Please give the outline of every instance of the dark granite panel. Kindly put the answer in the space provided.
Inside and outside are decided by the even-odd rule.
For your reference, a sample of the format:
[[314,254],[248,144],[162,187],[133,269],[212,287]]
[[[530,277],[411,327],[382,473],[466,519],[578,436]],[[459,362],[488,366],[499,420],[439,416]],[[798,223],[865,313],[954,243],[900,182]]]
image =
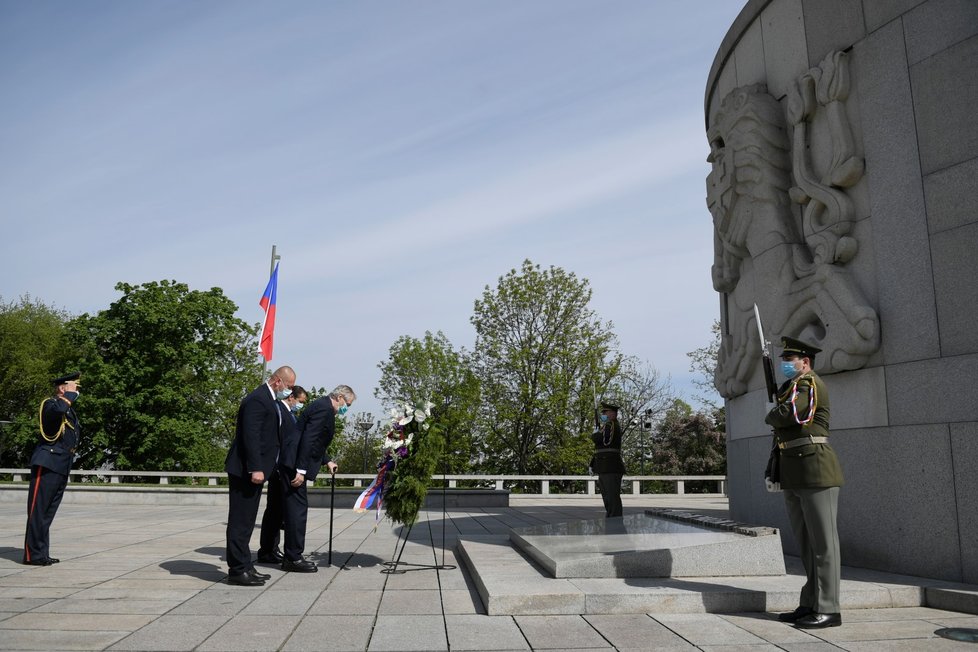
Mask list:
[[866,33],[861,0],[803,0],[803,11],[810,66],[815,66],[830,52],[836,50],[845,50],[865,37]]
[[916,6],[925,1],[923,0],[863,0],[863,11],[868,32],[872,32]]
[[954,356],[978,352],[978,273],[978,223],[972,224],[936,234],[931,237],[931,248],[934,270],[934,278],[942,356]]
[[858,101],[871,210],[872,242],[861,243],[860,257],[870,245],[876,265],[878,308],[881,324],[883,361],[888,364],[939,356],[939,345],[928,236],[917,148],[917,136],[901,27],[898,21],[888,24],[857,45],[850,58],[853,92],[850,101]]
[[921,4],[903,16],[903,23],[906,37],[908,60],[912,65],[955,44],[978,34],[978,3],[973,0],[930,0]]
[[920,168],[924,175],[973,159],[978,148],[978,120],[975,107],[978,103],[978,36],[974,36],[934,55],[911,67],[910,72],[920,152]]
[[840,493],[839,524],[843,564],[961,582],[961,561],[958,526],[958,511],[955,505],[953,485],[950,481],[951,453],[948,425],[928,425],[833,432],[832,441],[842,463],[846,481]]
[[975,370],[978,366],[978,355],[962,355],[887,366],[885,370],[889,421],[892,426],[937,423],[948,423],[978,421],[978,383],[974,382]]
[[924,178],[924,189],[929,230],[931,234],[978,222],[978,157],[959,164],[928,175]]
[[975,468],[978,457],[978,422],[951,424],[951,451],[953,467],[953,480],[959,525],[963,575],[962,581],[972,584],[978,584],[978,519],[976,519],[976,505],[978,505],[978,473]]

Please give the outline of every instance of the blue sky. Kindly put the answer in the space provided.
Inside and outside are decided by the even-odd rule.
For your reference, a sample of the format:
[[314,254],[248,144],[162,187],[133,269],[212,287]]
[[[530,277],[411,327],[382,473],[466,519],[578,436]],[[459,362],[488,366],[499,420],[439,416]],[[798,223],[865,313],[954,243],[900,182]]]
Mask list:
[[704,133],[703,96],[708,72],[720,42],[744,3],[730,0],[599,0],[337,2],[123,1],[0,1],[0,218],[2,225],[0,295],[6,302],[25,294],[75,313],[102,310],[119,296],[113,285],[174,278],[200,290],[219,285],[238,305],[241,318],[257,323],[273,243],[282,255],[274,364],[291,364],[303,385],[351,384],[364,400],[356,408],[380,410],[372,395],[387,348],[400,336],[442,330],[456,346],[473,346],[472,307],[482,290],[525,259],[570,270],[592,283],[594,308],[614,325],[623,351],[649,361],[690,397],[687,351],[706,345],[719,302],[711,286],[712,224],[705,202],[708,144]]

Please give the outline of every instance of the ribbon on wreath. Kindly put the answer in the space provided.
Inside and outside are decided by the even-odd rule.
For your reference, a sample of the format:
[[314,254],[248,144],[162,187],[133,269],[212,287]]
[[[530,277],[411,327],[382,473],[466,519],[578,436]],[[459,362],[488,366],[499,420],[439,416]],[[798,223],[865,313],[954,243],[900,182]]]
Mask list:
[[394,467],[394,461],[390,458],[381,463],[377,476],[365,490],[360,495],[356,500],[354,504],[354,511],[357,513],[363,513],[375,506],[377,511],[376,520],[379,524],[381,508],[383,501],[383,494],[387,472]]

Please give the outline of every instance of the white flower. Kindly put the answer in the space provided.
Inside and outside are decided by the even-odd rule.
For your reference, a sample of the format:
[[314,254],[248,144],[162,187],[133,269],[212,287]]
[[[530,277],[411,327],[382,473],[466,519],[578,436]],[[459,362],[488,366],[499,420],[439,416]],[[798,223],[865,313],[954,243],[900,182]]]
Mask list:
[[395,408],[391,408],[393,409],[390,409],[390,414],[392,419],[397,419],[401,416],[400,412]]
[[436,405],[428,400],[424,405],[424,410],[427,416],[431,416],[431,409]]
[[419,423],[423,422],[428,415],[422,410],[419,409],[414,412],[414,419]]
[[425,431],[429,430],[429,424],[427,423],[423,423],[425,424],[422,424],[421,428]]
[[414,419],[414,415],[410,415],[402,418],[398,420],[398,425],[400,426],[404,426],[408,424]]

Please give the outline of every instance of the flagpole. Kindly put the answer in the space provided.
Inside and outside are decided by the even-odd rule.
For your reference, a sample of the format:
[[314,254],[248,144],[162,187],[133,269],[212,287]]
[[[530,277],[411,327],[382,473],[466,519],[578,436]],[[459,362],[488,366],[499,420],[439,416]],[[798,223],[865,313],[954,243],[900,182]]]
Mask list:
[[[273,275],[276,263],[282,257],[276,254],[277,246],[273,244],[272,246],[271,255],[269,278]],[[262,356],[263,360],[262,365],[261,377],[260,382],[264,381],[266,377],[267,365],[267,360]]]

